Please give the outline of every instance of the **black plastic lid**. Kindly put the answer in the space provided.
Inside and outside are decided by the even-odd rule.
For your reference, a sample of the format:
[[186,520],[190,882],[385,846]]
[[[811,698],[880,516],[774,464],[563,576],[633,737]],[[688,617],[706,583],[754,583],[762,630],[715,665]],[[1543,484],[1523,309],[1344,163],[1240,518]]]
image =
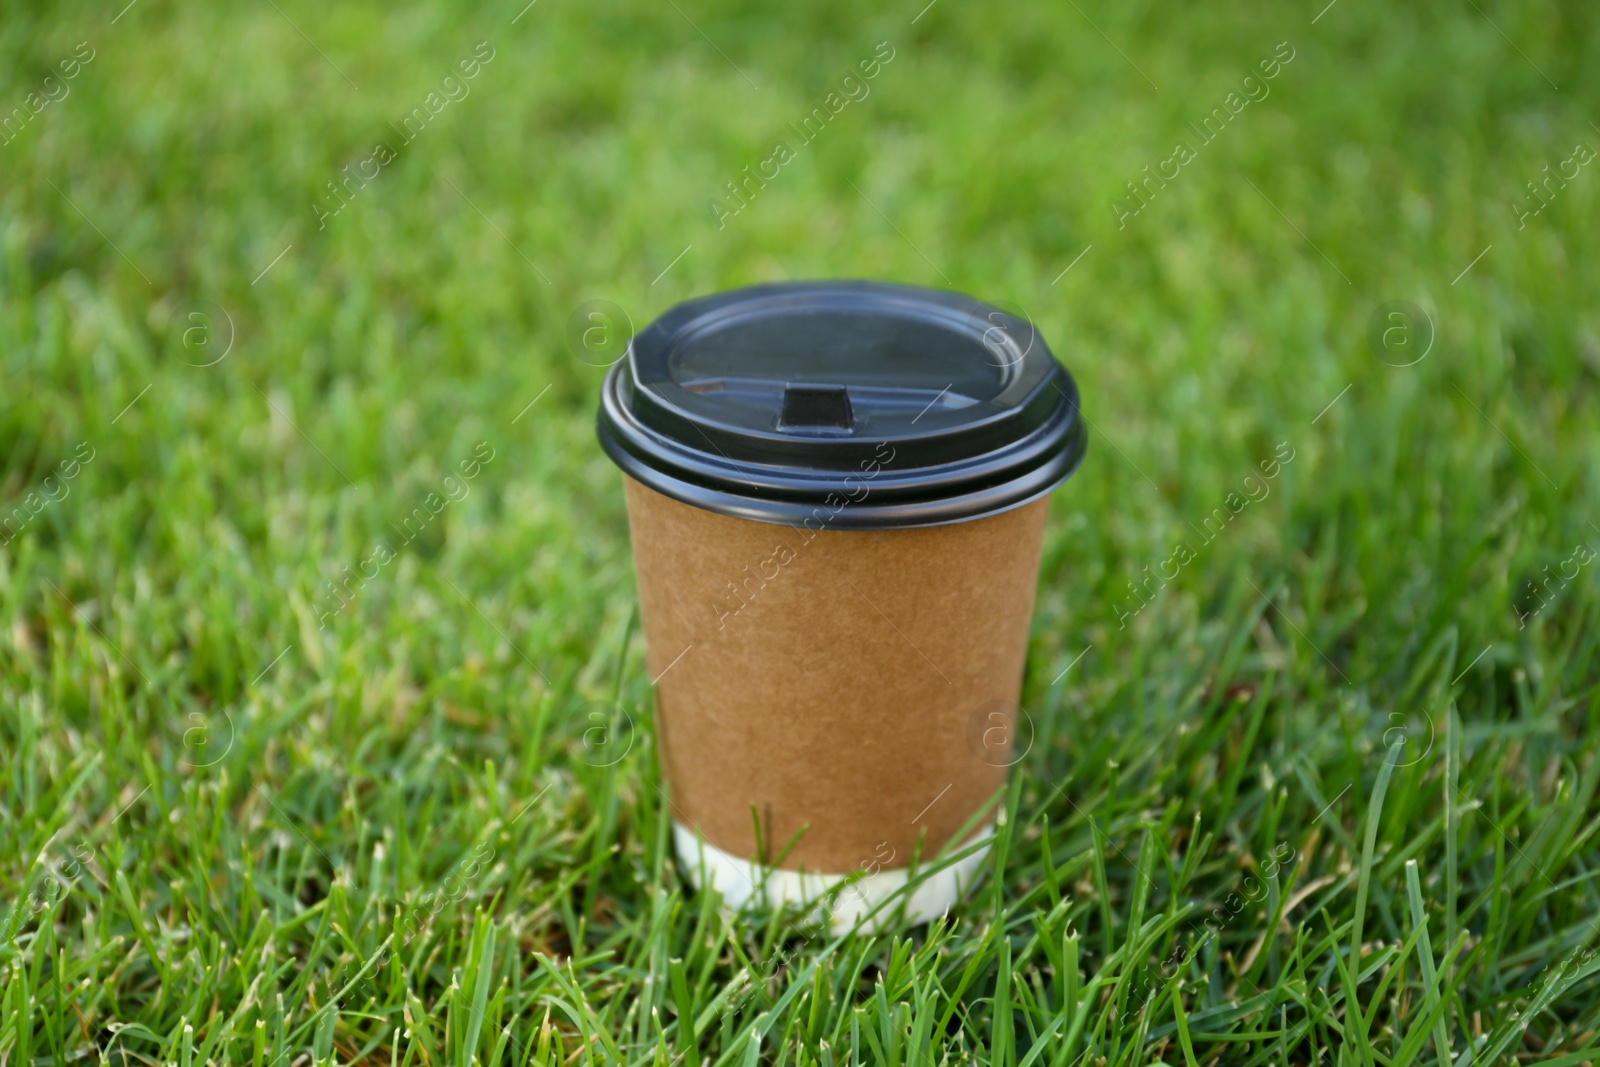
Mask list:
[[598,437],[607,454],[630,476],[667,496],[714,512],[781,525],[839,529],[887,529],[937,525],[992,515],[1042,497],[1071,475],[1086,449],[1076,386],[1026,320],[961,294],[877,282],[839,281],[760,285],[686,302],[669,310],[632,340],[626,357],[607,374],[598,420]]

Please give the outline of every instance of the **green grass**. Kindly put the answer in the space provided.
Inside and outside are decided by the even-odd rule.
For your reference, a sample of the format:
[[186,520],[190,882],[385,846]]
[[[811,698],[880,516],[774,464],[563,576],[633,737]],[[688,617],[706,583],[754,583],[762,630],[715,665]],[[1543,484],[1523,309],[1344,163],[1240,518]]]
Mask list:
[[[1600,168],[1588,163],[1518,229],[1528,183],[1600,140],[1600,18],[1587,6],[1506,3],[1114,5],[789,5],[449,5],[140,3],[9,8],[0,31],[0,123],[84,40],[94,58],[0,150],[0,521],[25,509],[0,554],[0,1064],[555,1064],[1245,1064],[1576,1063],[1600,1056],[1600,886],[1600,595],[1578,546],[1600,546],[1595,440],[1600,439]],[[601,368],[568,338],[574,308],[609,299],[639,326],[679,299],[757,280],[867,275],[956,288],[1024,309],[1078,378],[1093,427],[1088,461],[1053,500],[1025,690],[1035,741],[1014,775],[994,860],[949,922],[892,936],[824,938],[794,915],[729,915],[679,873],[655,761],[620,482],[592,439]],[[894,59],[722,230],[709,206],[885,40]],[[1294,59],[1122,229],[1112,204],[1282,42]],[[320,231],[314,205],[345,166],[359,166],[482,40],[494,58]],[[1392,300],[1425,308],[1437,337],[1418,364],[1371,344],[1368,324]],[[1200,530],[1281,444],[1293,455],[1209,544]],[[595,745],[589,713],[617,703],[630,718]]]

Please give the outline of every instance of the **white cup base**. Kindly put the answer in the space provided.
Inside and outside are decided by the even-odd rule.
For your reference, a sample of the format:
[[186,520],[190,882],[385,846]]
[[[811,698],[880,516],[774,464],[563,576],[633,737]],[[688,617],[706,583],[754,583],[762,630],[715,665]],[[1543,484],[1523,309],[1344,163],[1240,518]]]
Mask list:
[[[761,867],[705,842],[692,828],[673,821],[673,837],[681,868],[695,888],[714,887],[735,911],[756,900],[770,907],[791,904],[804,906],[824,899],[831,889],[850,878],[850,874],[828,874]],[[984,842],[980,849],[926,876],[912,889],[861,925],[865,932],[880,932],[904,922],[909,925],[929,922],[948,911],[974,879],[988,853],[992,824],[970,843]],[[909,868],[894,868],[866,874],[838,894],[829,917],[831,931],[837,935],[854,927],[859,919],[903,889],[910,875]]]

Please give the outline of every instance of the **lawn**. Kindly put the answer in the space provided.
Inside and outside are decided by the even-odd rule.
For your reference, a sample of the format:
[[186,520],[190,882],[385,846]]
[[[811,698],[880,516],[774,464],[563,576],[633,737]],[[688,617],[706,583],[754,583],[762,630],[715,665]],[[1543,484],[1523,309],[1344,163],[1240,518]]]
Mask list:
[[[387,5],[106,3],[8,6],[0,32],[0,950],[0,1064],[683,1064],[1501,1064],[1600,1060],[1600,507],[1600,12],[1579,3],[1020,4],[575,5],[566,1]],[[759,280],[872,276],[966,291],[1028,314],[1079,382],[1092,434],[1083,468],[1053,497],[1024,693],[1032,744],[1013,772],[994,853],[969,900],[932,928],[834,939],[797,914],[730,913],[678,870],[656,761],[620,478],[593,440],[599,379],[630,333],[679,300]]]

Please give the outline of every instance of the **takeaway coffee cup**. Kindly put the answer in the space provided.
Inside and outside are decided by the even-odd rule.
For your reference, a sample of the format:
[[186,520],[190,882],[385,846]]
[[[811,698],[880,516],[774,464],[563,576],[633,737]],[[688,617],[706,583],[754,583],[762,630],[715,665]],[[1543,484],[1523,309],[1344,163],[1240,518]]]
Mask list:
[[[597,435],[624,478],[650,676],[656,685],[657,739],[681,864],[695,885],[713,884],[734,906],[760,894],[769,902],[810,902],[850,878],[832,902],[836,929],[869,911],[924,922],[949,908],[976,870],[1008,767],[1049,493],[1072,473],[1086,449],[1075,384],[1026,320],[963,295],[873,282],[815,282],[752,287],[680,304],[641,332],[605,381]],[[917,884],[886,905],[916,867]]]

